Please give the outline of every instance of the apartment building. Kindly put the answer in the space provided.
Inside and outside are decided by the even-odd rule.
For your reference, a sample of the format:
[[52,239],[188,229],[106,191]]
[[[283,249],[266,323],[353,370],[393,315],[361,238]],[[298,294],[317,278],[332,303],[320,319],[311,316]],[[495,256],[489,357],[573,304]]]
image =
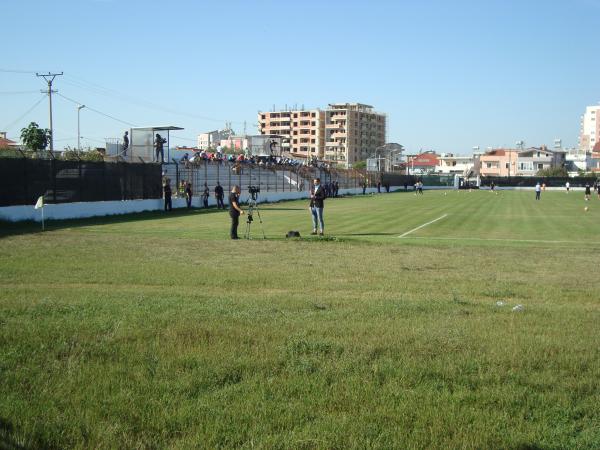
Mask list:
[[385,144],[386,128],[386,116],[373,110],[373,106],[357,103],[337,103],[329,105],[325,111],[318,109],[311,110],[258,112],[259,129],[261,134],[276,134],[281,136],[283,151],[288,152],[293,156],[308,158],[316,157],[340,165],[348,167],[354,163],[366,159],[379,147]]
[[533,147],[519,152],[518,155],[516,171],[516,175],[521,176],[534,176],[541,170],[566,166],[566,152],[561,150],[549,150],[545,145],[539,148]]
[[259,112],[258,116],[259,130],[260,134],[275,135],[279,135],[282,139],[282,151],[290,153],[292,156],[297,157],[309,158],[316,157],[320,159],[324,157],[325,112],[318,109],[312,110],[299,110],[268,112]]
[[519,151],[515,149],[505,149],[501,148],[491,150],[480,156],[479,174],[482,176],[515,176]]
[[581,123],[579,141],[579,149],[592,152],[594,147],[600,140],[600,105],[596,106],[588,106],[584,114],[581,118]]
[[375,112],[372,106],[358,103],[331,103],[325,113],[325,159],[344,166],[349,167],[354,163],[363,160],[375,153],[376,149],[384,145],[386,140],[386,114]]

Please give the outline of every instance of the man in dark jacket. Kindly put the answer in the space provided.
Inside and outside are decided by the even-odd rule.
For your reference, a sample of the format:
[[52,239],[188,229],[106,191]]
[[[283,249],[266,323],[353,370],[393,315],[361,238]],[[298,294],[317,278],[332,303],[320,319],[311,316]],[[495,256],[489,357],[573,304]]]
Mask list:
[[172,192],[170,184],[170,179],[165,177],[163,185],[164,201],[164,210],[167,211],[171,211],[172,209]]
[[235,240],[239,239],[237,232],[237,230],[239,223],[239,216],[245,214],[239,203],[239,198],[241,190],[239,186],[234,186],[230,194],[229,199],[229,204],[230,208],[229,212],[231,220],[230,238]]
[[320,179],[316,178],[313,182],[313,187],[311,191],[310,204],[310,208],[312,216],[313,230],[311,234],[316,236],[317,232],[317,226],[319,226],[319,235],[323,236],[324,232],[324,221],[323,217],[324,201],[326,197],[326,194],[323,187],[320,183]]
[[208,208],[208,202],[210,191],[206,182],[204,185],[202,196],[203,207],[206,208]]
[[224,192],[223,187],[219,184],[221,183],[217,181],[217,185],[215,186],[214,191],[218,209],[225,209],[224,202],[223,203]]

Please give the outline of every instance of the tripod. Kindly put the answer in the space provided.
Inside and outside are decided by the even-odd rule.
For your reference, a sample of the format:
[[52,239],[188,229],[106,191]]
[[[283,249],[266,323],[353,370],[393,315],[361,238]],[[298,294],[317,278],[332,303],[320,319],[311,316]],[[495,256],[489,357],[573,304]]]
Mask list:
[[257,194],[252,193],[248,201],[248,207],[246,224],[245,239],[251,239],[251,225],[254,220],[253,216],[255,212],[258,217],[259,222],[262,234],[263,234],[263,239],[267,239],[264,231],[263,224],[257,200]]

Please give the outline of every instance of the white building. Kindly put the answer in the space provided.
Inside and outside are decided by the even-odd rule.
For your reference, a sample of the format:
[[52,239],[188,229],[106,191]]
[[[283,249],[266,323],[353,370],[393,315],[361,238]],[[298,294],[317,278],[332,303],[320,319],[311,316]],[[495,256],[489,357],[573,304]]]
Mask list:
[[457,174],[467,176],[474,170],[477,157],[473,155],[467,156],[454,155],[449,153],[443,154],[438,158],[438,163],[435,168],[435,173],[442,174]]
[[581,119],[581,124],[579,142],[579,149],[582,150],[591,152],[593,149],[596,143],[600,142],[600,106],[588,106],[585,113]]
[[570,149],[566,155],[566,164],[565,164],[570,176],[577,176],[581,172],[588,172],[600,170],[600,158],[594,157],[596,154],[591,153],[591,152],[574,149]]
[[216,130],[203,133],[197,136],[197,147],[202,150],[206,150],[210,148],[214,150],[221,145],[221,141],[229,138],[235,135],[233,131],[230,127],[226,127],[226,129],[222,130]]

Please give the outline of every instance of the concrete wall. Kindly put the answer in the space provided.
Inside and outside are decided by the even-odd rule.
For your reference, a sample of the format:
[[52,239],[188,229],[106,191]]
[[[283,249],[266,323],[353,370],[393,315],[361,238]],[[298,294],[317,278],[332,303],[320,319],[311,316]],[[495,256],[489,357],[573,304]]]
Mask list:
[[[135,213],[146,211],[158,211],[163,209],[164,204],[162,199],[150,199],[146,200],[111,201],[101,202],[84,202],[53,204],[46,204],[44,208],[44,215],[46,220],[60,220]],[[41,210],[35,210],[33,205],[19,205],[15,206],[0,207],[0,220],[13,222],[24,221],[41,221]],[[261,192],[258,199],[261,203],[308,198],[308,192]],[[172,208],[186,208],[186,203],[184,198],[172,198]],[[339,190],[340,195],[362,194],[362,188]],[[196,207],[201,207],[201,199],[197,196],[193,198],[192,205]],[[209,199],[209,206],[216,206],[216,200],[212,195]],[[376,193],[376,188],[368,188],[367,193]],[[241,200],[244,204],[248,197],[242,196]],[[228,196],[226,192],[225,202],[228,203]],[[390,190],[397,190],[397,187]]]

